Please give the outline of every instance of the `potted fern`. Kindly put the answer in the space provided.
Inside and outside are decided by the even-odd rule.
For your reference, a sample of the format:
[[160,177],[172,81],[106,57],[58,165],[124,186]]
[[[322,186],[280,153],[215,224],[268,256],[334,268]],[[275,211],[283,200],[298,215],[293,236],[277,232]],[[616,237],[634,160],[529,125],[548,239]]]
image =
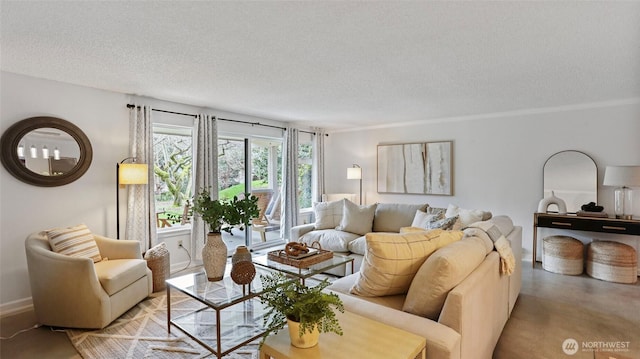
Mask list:
[[340,298],[334,293],[327,293],[322,291],[330,284],[326,278],[315,287],[307,287],[298,280],[293,280],[280,273],[276,273],[268,276],[261,276],[262,285],[265,291],[261,296],[261,302],[269,309],[263,318],[267,329],[263,341],[270,333],[276,333],[287,324],[292,345],[299,348],[309,348],[315,346],[318,342],[319,334],[332,332],[342,336],[343,332],[334,310],[344,312],[344,307]]
[[209,229],[207,236],[207,241],[202,250],[203,265],[207,276],[210,281],[217,281],[222,279],[225,272],[227,259],[227,249],[226,245],[222,239],[221,232],[224,231],[231,233],[233,227],[238,225],[245,226],[251,226],[250,220],[258,216],[260,212],[257,205],[258,197],[246,193],[241,200],[236,195],[230,200],[215,200],[211,198],[211,194],[208,189],[203,189],[193,197],[193,210],[195,214],[199,215],[207,225]]

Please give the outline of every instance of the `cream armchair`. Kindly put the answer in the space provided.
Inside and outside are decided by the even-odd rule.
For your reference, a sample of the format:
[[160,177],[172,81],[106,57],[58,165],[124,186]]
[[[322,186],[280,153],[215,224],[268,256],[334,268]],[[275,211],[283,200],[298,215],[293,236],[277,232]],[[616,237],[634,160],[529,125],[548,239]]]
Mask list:
[[89,258],[72,257],[52,251],[45,232],[38,232],[26,237],[25,246],[34,310],[40,324],[58,327],[81,328],[104,328],[129,309],[150,295],[153,287],[152,275],[141,255],[139,241],[109,239],[101,236],[94,235],[101,256],[109,259],[96,263]]

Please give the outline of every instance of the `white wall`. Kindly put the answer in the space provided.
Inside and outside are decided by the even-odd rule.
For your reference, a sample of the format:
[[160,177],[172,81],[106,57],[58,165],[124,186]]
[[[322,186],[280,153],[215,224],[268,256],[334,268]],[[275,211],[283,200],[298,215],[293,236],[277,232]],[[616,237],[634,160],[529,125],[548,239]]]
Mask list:
[[2,72],[0,79],[1,96],[0,129],[3,132],[14,123],[33,116],[54,116],[71,122],[83,130],[91,142],[93,150],[93,158],[90,168],[80,179],[68,185],[57,187],[38,187],[23,183],[9,174],[3,167],[0,171],[0,302],[4,308],[29,304],[30,291],[24,246],[24,240],[29,233],[49,228],[84,223],[93,231],[115,237],[115,164],[128,154],[128,111],[125,106],[128,96],[50,81],[46,81]]
[[[61,118],[71,122],[81,128],[89,138],[93,149],[93,158],[90,168],[80,179],[68,185],[57,187],[39,187],[26,184],[11,176],[3,166],[0,170],[0,315],[21,309],[31,305],[29,283],[24,246],[24,240],[30,233],[58,226],[68,226],[85,223],[93,232],[115,238],[116,234],[115,203],[115,164],[128,156],[129,111],[125,105],[134,102],[172,111],[191,113],[203,112],[225,118],[283,126],[281,123],[254,117],[137,97],[4,72],[0,72],[0,130],[3,134],[10,125],[27,118],[37,116],[49,116]],[[276,129],[220,122],[219,133],[248,133],[264,136],[279,136],[282,132]],[[176,236],[167,236],[167,243],[171,252],[172,269],[187,261],[186,253],[178,250],[176,241],[183,238],[185,246],[189,247],[189,234],[184,234]],[[154,113],[154,120],[190,126],[194,122],[192,117]],[[126,191],[120,191],[121,238],[123,236],[126,207]]]
[[[640,165],[640,98],[616,103],[583,105],[564,108],[531,110],[519,113],[487,115],[458,119],[452,122],[440,121],[436,123],[365,129],[354,131],[331,133],[326,141],[326,188],[328,193],[358,192],[358,183],[354,180],[346,180],[346,168],[357,162],[363,169],[363,196],[366,203],[389,202],[427,203],[436,207],[445,207],[451,202],[463,208],[474,208],[490,210],[495,214],[508,214],[516,225],[523,226],[524,259],[531,258],[533,215],[542,196],[542,167],[550,155],[563,150],[576,150],[584,152],[593,158],[598,168],[598,202],[605,206],[605,210],[613,215],[613,188],[601,186],[606,165]],[[377,144],[453,140],[454,196],[402,195],[378,194],[376,190]],[[636,191],[635,215],[640,217],[640,191]]]

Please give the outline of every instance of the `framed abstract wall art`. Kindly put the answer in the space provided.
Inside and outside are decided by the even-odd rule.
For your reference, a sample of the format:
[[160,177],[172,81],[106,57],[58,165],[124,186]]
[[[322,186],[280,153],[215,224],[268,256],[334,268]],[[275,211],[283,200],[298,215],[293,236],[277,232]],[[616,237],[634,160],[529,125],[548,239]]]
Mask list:
[[453,144],[451,140],[441,142],[431,142],[396,144],[382,144],[377,146],[377,192],[382,193],[449,195],[453,195],[452,170]]

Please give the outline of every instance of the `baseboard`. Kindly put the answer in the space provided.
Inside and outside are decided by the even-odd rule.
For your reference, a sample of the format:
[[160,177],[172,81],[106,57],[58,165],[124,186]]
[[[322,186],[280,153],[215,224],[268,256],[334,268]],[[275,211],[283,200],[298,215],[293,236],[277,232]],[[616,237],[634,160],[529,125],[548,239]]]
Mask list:
[[17,314],[33,310],[33,306],[32,297],[27,297],[29,298],[25,298],[10,302],[1,304],[0,307],[0,318]]
[[180,262],[171,264],[170,269],[170,273],[173,274],[179,272],[198,266],[197,264],[192,261],[191,263],[188,261],[182,261],[184,262]]

